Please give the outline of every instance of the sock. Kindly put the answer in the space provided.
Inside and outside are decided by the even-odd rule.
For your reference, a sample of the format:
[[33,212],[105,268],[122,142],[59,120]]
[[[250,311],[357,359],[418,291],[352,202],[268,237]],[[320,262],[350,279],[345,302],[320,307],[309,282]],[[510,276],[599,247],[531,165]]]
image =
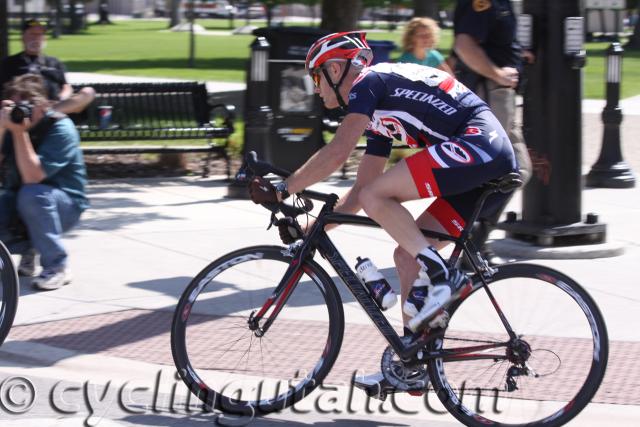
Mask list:
[[416,259],[421,268],[425,271],[433,284],[449,279],[449,270],[445,261],[431,245],[421,250],[416,257]]

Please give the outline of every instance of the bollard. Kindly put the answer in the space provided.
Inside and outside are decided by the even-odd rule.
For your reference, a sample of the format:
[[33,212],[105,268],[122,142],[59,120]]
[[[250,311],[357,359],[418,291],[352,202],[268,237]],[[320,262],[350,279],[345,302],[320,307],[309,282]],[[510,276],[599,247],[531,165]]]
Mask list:
[[622,121],[622,111],[619,105],[623,47],[617,42],[611,44],[607,51],[606,84],[606,104],[602,113],[602,119],[604,126],[603,141],[599,157],[586,177],[586,185],[590,187],[613,188],[631,188],[635,186],[635,178],[633,173],[622,157],[620,135],[620,125]]

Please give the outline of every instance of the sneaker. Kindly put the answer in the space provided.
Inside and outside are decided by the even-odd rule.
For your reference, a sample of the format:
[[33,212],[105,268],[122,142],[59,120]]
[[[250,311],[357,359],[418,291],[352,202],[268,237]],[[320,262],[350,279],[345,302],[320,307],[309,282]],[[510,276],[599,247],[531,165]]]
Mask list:
[[36,252],[32,249],[30,249],[21,256],[20,262],[18,268],[18,272],[19,276],[26,277],[33,277],[35,273],[36,256]]
[[58,289],[65,285],[69,284],[71,282],[71,278],[65,269],[44,269],[39,276],[34,279],[33,283],[33,287],[37,289],[44,290],[53,290]]
[[[418,277],[403,307],[404,313],[412,317],[409,321],[407,325],[411,331],[416,332],[427,326],[432,328],[446,326],[445,321],[448,315],[445,309],[452,302],[460,298],[466,297],[472,291],[472,284],[470,279],[463,273],[456,269],[449,269],[449,280],[432,285],[424,286],[424,277]],[[422,276],[426,276],[425,272]]]

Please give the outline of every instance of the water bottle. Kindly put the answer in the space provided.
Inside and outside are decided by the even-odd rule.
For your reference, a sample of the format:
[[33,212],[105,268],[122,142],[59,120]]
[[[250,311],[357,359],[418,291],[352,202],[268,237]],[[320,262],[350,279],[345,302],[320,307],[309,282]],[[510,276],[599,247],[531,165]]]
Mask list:
[[397,296],[383,275],[378,271],[377,267],[373,264],[369,258],[365,258],[357,257],[356,272],[361,281],[366,285],[370,293],[379,307],[383,310],[385,310],[393,306],[397,301]]

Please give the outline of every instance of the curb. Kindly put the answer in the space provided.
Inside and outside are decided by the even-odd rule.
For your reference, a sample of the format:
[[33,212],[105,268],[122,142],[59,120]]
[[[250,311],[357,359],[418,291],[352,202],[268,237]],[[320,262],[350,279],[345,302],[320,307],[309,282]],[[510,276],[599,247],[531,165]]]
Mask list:
[[615,257],[624,254],[626,248],[624,244],[611,242],[599,244],[587,245],[565,246],[549,247],[537,246],[524,242],[509,238],[489,242],[491,247],[497,255],[508,258],[550,259],[589,259]]

